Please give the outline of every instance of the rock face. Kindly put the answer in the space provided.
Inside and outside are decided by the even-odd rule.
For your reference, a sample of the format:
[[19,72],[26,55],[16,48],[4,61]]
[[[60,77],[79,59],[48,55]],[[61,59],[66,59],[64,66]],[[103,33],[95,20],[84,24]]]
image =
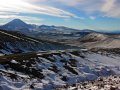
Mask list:
[[58,86],[69,85],[74,84],[81,81],[90,80],[94,80],[98,78],[100,76],[107,76],[116,74],[120,74],[120,69],[119,71],[120,66],[120,62],[119,61],[120,57],[119,56],[115,56],[111,54],[102,54],[84,50],[85,51],[68,50],[66,51],[57,51],[41,52],[31,53],[17,54],[6,56],[4,56],[0,57],[0,86],[3,90],[10,89],[22,89],[22,90],[26,89],[30,89],[30,88],[46,90],[47,89],[51,90],[56,87]]
[[34,51],[38,51],[43,50],[41,51],[48,50],[59,50],[72,48],[72,47],[62,44],[61,44],[54,42],[47,41],[33,38],[25,35],[18,32],[9,31],[1,30],[0,31],[0,53],[3,54],[7,54],[18,53],[27,52]]

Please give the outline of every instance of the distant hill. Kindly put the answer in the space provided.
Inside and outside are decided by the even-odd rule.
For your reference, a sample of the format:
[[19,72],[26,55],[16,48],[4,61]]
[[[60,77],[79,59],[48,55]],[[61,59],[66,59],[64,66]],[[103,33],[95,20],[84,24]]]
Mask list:
[[80,40],[81,46],[83,46],[89,48],[120,48],[120,35],[113,35],[109,34],[105,35],[107,34],[93,33],[91,33],[87,35],[81,39]]
[[98,33],[91,33],[87,35],[82,38],[81,37],[81,42],[92,42],[104,40],[109,36],[104,34]]
[[74,46],[78,46],[78,47],[91,49],[92,48],[120,48],[120,34],[107,34],[95,32],[90,32],[92,33],[87,34],[82,37],[72,38],[68,38],[63,40],[59,40],[59,42],[70,45]]

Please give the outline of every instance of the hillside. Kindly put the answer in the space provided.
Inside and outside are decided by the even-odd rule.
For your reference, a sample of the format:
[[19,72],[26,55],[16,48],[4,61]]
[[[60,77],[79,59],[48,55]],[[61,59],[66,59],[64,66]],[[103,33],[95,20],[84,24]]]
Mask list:
[[89,34],[81,39],[80,42],[83,46],[90,48],[120,48],[120,35],[109,35],[96,33],[93,33]]
[[68,39],[60,42],[62,43],[74,46],[78,46],[79,47],[91,49],[92,48],[110,48],[108,49],[113,48],[120,48],[120,35],[118,34],[119,35],[112,34],[108,34],[98,33],[94,32],[93,34],[92,32],[82,37],[78,38]]
[[91,33],[87,35],[82,38],[81,39],[80,41],[85,43],[86,42],[95,42],[104,40],[108,38],[108,35],[97,33]]
[[0,80],[0,88],[2,88],[2,90],[8,90],[10,89],[15,90],[20,89],[24,90],[29,89],[35,89],[49,90],[47,89],[51,90],[61,86],[61,87],[65,85],[71,85],[76,83],[79,82],[87,80],[94,80],[98,78],[100,76],[107,76],[116,74],[120,74],[120,70],[119,53],[115,57],[113,54],[109,53],[104,53],[94,52],[83,50],[70,50],[62,51],[58,50],[60,51],[39,52],[19,54],[10,55],[6,56],[1,56],[0,59],[0,75],[1,73]]
[[3,54],[7,54],[18,53],[27,52],[34,51],[38,51],[43,50],[41,51],[48,50],[58,50],[72,48],[71,46],[66,46],[68,45],[61,44],[54,42],[47,41],[33,38],[31,37],[29,37],[25,35],[20,33],[21,32],[16,32],[10,31],[0,30],[0,53]]

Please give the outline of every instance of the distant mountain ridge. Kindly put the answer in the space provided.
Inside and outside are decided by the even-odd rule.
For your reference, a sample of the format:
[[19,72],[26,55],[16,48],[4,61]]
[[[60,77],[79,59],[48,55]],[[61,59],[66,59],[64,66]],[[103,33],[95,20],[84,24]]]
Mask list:
[[14,31],[19,31],[25,33],[31,33],[29,32],[36,33],[50,33],[65,34],[80,33],[82,34],[83,32],[83,34],[88,33],[95,32],[107,34],[120,34],[120,30],[110,31],[105,31],[107,32],[103,31],[105,32],[98,30],[100,31],[98,31],[87,29],[79,30],[81,29],[75,29],[63,26],[58,26],[50,25],[52,26],[44,25],[37,25],[33,24],[32,26],[32,24],[28,24],[23,21],[19,19],[15,19],[11,21],[6,24],[5,24],[1,26],[0,25],[0,29],[10,30],[11,32],[11,30]]
[[93,30],[86,30],[88,29],[84,30],[81,30],[81,31],[77,29],[70,28],[62,26],[57,26],[51,25],[53,26],[43,25],[38,26],[40,25],[34,25],[28,24],[19,19],[15,19],[11,21],[4,25],[0,26],[1,29],[3,29],[11,31],[11,30],[14,31],[18,31],[26,33],[30,32],[39,33],[50,33],[65,34],[69,34],[79,32],[83,31],[81,32],[93,32]]

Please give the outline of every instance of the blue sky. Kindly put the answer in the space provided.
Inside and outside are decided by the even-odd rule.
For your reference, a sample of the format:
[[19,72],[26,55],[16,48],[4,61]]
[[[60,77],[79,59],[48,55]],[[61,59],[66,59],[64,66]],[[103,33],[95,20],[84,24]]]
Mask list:
[[65,26],[80,29],[85,29],[102,30],[109,31],[116,30],[120,30],[120,0],[2,0],[0,4],[0,23],[1,25],[6,23],[12,20],[13,19],[17,18],[21,19],[26,22],[32,24],[37,24],[39,25],[43,24],[50,25]]

